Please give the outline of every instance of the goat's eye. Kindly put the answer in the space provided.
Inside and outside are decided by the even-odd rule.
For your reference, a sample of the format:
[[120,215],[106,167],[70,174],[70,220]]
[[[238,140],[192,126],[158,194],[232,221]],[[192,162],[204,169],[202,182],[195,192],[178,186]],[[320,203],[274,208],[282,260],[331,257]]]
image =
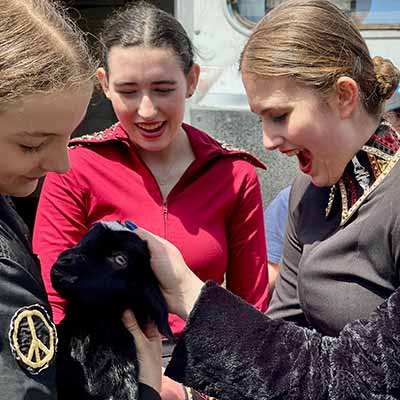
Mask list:
[[128,265],[128,260],[126,256],[124,255],[119,254],[113,257],[114,264],[113,262],[113,269],[117,270],[121,269],[125,269]]

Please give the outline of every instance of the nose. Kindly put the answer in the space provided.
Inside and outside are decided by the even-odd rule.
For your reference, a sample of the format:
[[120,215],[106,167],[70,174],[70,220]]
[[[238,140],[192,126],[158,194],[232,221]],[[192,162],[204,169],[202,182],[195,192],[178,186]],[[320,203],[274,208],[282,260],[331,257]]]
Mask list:
[[138,115],[145,120],[149,120],[154,118],[155,117],[157,113],[157,109],[155,104],[153,100],[148,95],[144,95],[141,99],[138,110]]
[[263,129],[263,145],[266,150],[271,150],[269,151],[275,150],[281,146],[284,142],[284,141],[283,137],[279,135],[272,130],[269,130]]
[[55,150],[54,147],[45,154],[41,164],[41,167],[44,172],[55,172],[59,174],[65,174],[69,169],[70,164],[69,157],[67,147],[63,146]]

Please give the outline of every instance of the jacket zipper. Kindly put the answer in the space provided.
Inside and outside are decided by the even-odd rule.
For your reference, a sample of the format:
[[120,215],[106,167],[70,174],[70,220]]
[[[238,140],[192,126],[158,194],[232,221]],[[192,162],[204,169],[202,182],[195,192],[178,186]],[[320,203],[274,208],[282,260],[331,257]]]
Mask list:
[[167,225],[168,209],[167,202],[165,199],[162,206],[163,217],[164,231],[164,238],[167,239]]

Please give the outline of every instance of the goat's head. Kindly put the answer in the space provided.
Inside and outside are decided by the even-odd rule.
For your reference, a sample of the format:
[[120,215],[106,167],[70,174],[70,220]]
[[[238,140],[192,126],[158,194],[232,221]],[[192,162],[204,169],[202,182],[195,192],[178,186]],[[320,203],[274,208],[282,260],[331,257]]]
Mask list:
[[76,246],[61,253],[51,271],[51,278],[53,286],[69,303],[89,313],[120,312],[128,308],[132,308],[141,325],[150,319],[155,321],[161,333],[168,336],[172,336],[168,321],[167,305],[159,287],[158,282],[150,266],[150,256],[146,242],[119,222],[100,222],[95,224]]

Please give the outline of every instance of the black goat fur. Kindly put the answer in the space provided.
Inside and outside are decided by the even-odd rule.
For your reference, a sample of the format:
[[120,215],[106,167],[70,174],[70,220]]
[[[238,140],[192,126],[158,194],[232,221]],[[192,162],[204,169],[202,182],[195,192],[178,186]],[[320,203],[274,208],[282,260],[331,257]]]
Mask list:
[[63,252],[52,267],[51,278],[53,286],[67,302],[65,317],[58,327],[59,339],[57,361],[58,400],[130,400],[138,398],[138,366],[135,347],[133,338],[124,326],[121,319],[123,311],[127,309],[133,310],[140,325],[144,326],[149,320],[154,320],[161,334],[173,338],[168,322],[167,305],[159,287],[158,282],[150,267],[150,256],[146,242],[119,222],[101,222],[95,224],[76,246]]

